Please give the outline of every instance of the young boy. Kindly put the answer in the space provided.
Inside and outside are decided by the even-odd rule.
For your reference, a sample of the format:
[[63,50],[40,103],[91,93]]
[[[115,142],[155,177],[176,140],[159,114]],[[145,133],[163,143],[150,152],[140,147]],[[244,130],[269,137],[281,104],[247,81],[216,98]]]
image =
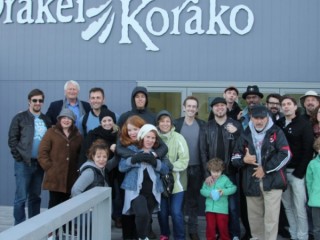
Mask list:
[[320,239],[320,184],[319,186],[320,178],[320,137],[318,137],[315,141],[313,146],[315,150],[318,154],[317,155],[309,164],[307,168],[306,177],[306,182],[309,199],[307,204],[311,207],[312,213],[313,229],[314,239]]
[[200,192],[206,198],[205,207],[207,225],[206,228],[206,240],[216,240],[216,229],[218,229],[219,235],[221,240],[230,240],[228,226],[229,217],[228,214],[228,195],[233,195],[236,191],[236,187],[229,179],[226,175],[222,174],[224,167],[224,163],[221,159],[217,158],[213,158],[207,163],[207,167],[211,174],[213,180],[213,184],[209,186],[204,182]]

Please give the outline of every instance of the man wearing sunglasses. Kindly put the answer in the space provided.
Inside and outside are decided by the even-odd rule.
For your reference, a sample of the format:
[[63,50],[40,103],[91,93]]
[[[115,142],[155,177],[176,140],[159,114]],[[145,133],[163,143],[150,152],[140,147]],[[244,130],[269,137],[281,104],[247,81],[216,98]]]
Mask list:
[[26,201],[28,204],[28,219],[40,213],[41,193],[41,187],[43,176],[43,171],[38,162],[38,148],[41,140],[47,130],[51,125],[50,119],[41,112],[41,110],[44,100],[44,93],[38,89],[33,89],[28,95],[28,110],[18,113],[13,119],[10,125],[8,143],[14,160],[14,173],[16,181],[16,188],[13,213],[15,222],[13,223],[16,225],[26,220],[25,207]]

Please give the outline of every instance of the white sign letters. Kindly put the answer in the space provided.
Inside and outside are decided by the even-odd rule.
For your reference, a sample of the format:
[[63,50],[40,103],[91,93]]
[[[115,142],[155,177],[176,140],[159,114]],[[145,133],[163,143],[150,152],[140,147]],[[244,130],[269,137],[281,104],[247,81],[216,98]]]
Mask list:
[[[211,0],[207,1],[208,7],[204,9],[199,6],[199,0],[170,0],[177,2],[177,6],[172,9],[165,9],[156,5],[160,3],[161,0],[120,0],[122,13],[116,13],[112,5],[112,0],[108,0],[102,5],[84,10],[84,0],[39,0],[35,1],[31,0],[0,0],[0,17],[4,19],[2,24],[36,24],[77,23],[77,24],[89,22],[88,19],[93,19],[87,27],[81,33],[81,38],[87,41],[93,38],[95,35],[100,34],[98,38],[98,43],[105,43],[112,32],[112,29],[115,24],[115,16],[119,14],[121,27],[121,37],[118,44],[131,44],[129,33],[137,34],[146,47],[146,51],[159,51],[159,47],[153,41],[166,34],[174,35],[187,34],[191,35],[195,34],[200,35],[228,35],[233,34],[244,35],[250,32],[254,23],[254,14],[248,6],[240,4],[235,6],[218,5],[218,0]],[[246,16],[246,25],[240,28],[237,19],[240,12]],[[157,28],[154,28],[154,20],[156,14],[160,21],[160,28],[157,21]],[[140,4],[134,10],[131,4],[135,1],[139,1]],[[188,14],[190,18],[181,23],[183,14]],[[72,15],[69,11],[76,9],[76,14]],[[208,25],[207,29],[203,29],[203,25]]]

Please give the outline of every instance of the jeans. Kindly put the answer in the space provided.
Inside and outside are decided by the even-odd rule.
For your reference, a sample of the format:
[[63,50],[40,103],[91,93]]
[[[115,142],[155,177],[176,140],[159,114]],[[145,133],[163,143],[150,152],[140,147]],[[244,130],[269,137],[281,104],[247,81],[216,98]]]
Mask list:
[[299,179],[292,175],[292,170],[287,168],[287,173],[288,185],[287,190],[283,193],[282,198],[283,205],[284,205],[289,224],[289,231],[292,239],[307,240],[308,238],[308,222],[306,208],[306,198],[305,183],[304,179]]
[[314,239],[320,239],[320,208],[318,207],[311,207],[312,212],[313,226],[313,231]]
[[34,161],[30,164],[23,162],[19,162],[15,161],[14,165],[14,169],[16,182],[16,188],[14,202],[14,208],[13,212],[14,218],[14,224],[16,225],[26,220],[25,207],[27,201],[28,213],[28,219],[40,213],[41,195],[41,186],[43,178],[44,173],[38,162]]
[[187,171],[188,175],[188,183],[185,200],[185,208],[188,215],[188,230],[189,234],[193,234],[197,233],[198,219],[198,215],[199,201],[200,191],[202,184],[202,175],[201,170],[199,165],[195,166],[189,166]]
[[178,192],[180,193],[171,194],[169,198],[166,198],[162,197],[161,200],[161,209],[159,213],[158,211],[158,218],[160,227],[161,235],[167,236],[169,237],[170,235],[169,220],[169,215],[171,214],[173,229],[173,235],[175,240],[184,240],[185,238],[185,232],[183,211],[183,204],[184,192]]
[[239,239],[241,235],[240,228],[240,223],[239,216],[240,218],[239,201],[239,191],[238,193],[239,186],[236,175],[232,175],[227,177],[233,182],[233,184],[237,186],[237,191],[233,194],[228,196],[229,204],[228,206],[229,210],[229,232],[231,237],[239,237]]

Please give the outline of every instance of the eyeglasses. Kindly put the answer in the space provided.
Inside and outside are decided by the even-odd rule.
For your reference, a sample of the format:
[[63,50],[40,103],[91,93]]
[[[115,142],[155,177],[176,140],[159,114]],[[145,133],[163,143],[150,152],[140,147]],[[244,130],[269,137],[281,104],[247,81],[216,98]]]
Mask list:
[[39,102],[39,103],[43,103],[45,101],[42,99],[32,99],[30,100],[34,103]]

